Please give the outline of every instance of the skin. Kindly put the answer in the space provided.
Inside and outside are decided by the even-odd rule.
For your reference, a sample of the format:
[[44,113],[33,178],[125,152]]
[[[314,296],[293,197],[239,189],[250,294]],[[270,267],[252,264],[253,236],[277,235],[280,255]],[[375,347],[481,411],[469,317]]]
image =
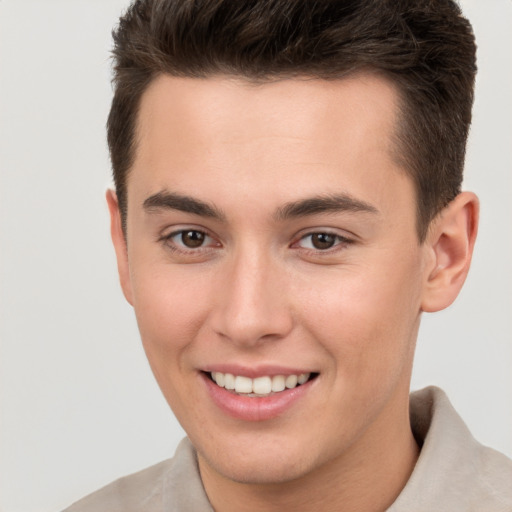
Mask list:
[[[419,244],[415,224],[416,198],[412,182],[393,156],[392,134],[396,123],[398,96],[392,85],[380,78],[362,75],[337,81],[291,79],[256,85],[223,76],[200,80],[162,76],[153,81],[143,96],[138,121],[138,146],[128,181],[127,233],[123,234],[115,193],[107,193],[121,283],[127,300],[133,305],[147,356],[162,392],[196,448],[204,487],[215,510],[386,510],[404,486],[419,455],[408,418],[408,395],[414,349],[422,311],[437,311],[453,302],[467,274],[476,232],[478,205],[475,195],[463,192],[432,222],[426,242]],[[280,415],[264,421],[247,421],[227,415],[212,400],[205,387],[203,370],[230,363],[257,373],[272,365],[318,373],[306,392]],[[323,206],[316,211],[299,214],[289,205],[335,195],[364,206],[357,211]],[[184,211],[184,204],[160,200],[166,194],[175,194],[207,204],[211,210]],[[180,230],[206,233],[204,244],[194,248],[185,246]],[[313,245],[312,233],[330,233],[333,247],[318,249]]]

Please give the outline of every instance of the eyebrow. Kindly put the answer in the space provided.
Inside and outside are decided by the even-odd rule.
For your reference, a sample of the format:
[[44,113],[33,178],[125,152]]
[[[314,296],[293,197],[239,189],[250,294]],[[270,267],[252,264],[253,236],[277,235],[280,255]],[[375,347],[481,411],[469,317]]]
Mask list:
[[355,198],[347,194],[336,194],[334,195],[318,196],[288,203],[278,209],[275,215],[276,219],[281,220],[287,220],[293,218],[310,216],[325,213],[350,212],[359,212],[375,214],[380,213],[376,207],[364,201]]
[[[350,212],[359,212],[375,214],[380,213],[374,206],[364,201],[356,199],[347,194],[337,194],[335,195],[317,196],[287,203],[275,211],[274,218],[279,221],[325,213]],[[161,210],[176,210],[218,220],[225,221],[226,217],[222,211],[213,205],[190,196],[165,191],[161,191],[146,198],[143,204],[143,209],[150,213],[155,213]]]
[[176,210],[204,217],[220,220],[225,220],[225,216],[221,210],[205,202],[186,195],[165,191],[161,191],[150,196],[143,201],[143,209],[150,213],[155,213],[161,210]]

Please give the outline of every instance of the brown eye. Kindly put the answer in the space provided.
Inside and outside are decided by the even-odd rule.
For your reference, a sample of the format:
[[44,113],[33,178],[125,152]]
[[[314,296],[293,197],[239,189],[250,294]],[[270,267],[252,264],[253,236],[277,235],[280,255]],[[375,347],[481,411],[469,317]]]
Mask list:
[[200,229],[185,228],[177,230],[167,235],[163,235],[159,240],[163,245],[166,250],[169,250],[176,254],[190,258],[194,261],[198,261],[198,257],[205,257],[206,254],[212,254],[210,250],[222,248],[222,244],[217,240]]
[[315,233],[311,235],[311,245],[316,249],[321,250],[325,250],[330,248],[334,246],[336,242],[337,236],[327,233]]
[[345,247],[353,243],[352,240],[337,234],[319,231],[317,232],[312,232],[302,237],[294,246],[309,250],[320,251],[328,251],[333,249]]
[[201,247],[204,243],[206,237],[205,233],[199,231],[193,230],[189,230],[187,231],[182,231],[180,236],[181,242],[185,247],[190,248],[196,248]]

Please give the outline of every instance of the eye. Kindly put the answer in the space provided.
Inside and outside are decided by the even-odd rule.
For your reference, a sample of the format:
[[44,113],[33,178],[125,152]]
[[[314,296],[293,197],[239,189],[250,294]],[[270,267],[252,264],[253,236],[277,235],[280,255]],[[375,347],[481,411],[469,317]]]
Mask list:
[[317,232],[315,233],[311,233],[304,236],[297,242],[297,245],[302,248],[323,251],[325,251],[343,243],[347,244],[351,242],[349,239],[327,232]]
[[216,245],[215,241],[203,231],[192,229],[183,229],[185,230],[176,231],[165,237],[166,241],[171,244],[176,248],[181,249],[197,249],[202,247]]

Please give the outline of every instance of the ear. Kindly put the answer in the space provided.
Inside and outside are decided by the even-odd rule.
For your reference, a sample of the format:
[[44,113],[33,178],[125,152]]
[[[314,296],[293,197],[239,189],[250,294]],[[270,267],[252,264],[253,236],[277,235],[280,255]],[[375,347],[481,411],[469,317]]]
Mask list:
[[447,307],[455,300],[463,285],[469,270],[478,227],[479,205],[478,199],[475,194],[468,192],[462,192],[447,207],[443,209],[432,223],[425,243],[431,257],[426,270],[426,281],[422,298],[422,311],[433,312],[441,310]]
[[117,196],[113,190],[109,189],[106,194],[106,198],[110,215],[111,236],[116,255],[119,277],[122,290],[125,297],[128,302],[133,306],[131,284],[128,259],[127,244],[125,236],[122,227],[121,216]]

